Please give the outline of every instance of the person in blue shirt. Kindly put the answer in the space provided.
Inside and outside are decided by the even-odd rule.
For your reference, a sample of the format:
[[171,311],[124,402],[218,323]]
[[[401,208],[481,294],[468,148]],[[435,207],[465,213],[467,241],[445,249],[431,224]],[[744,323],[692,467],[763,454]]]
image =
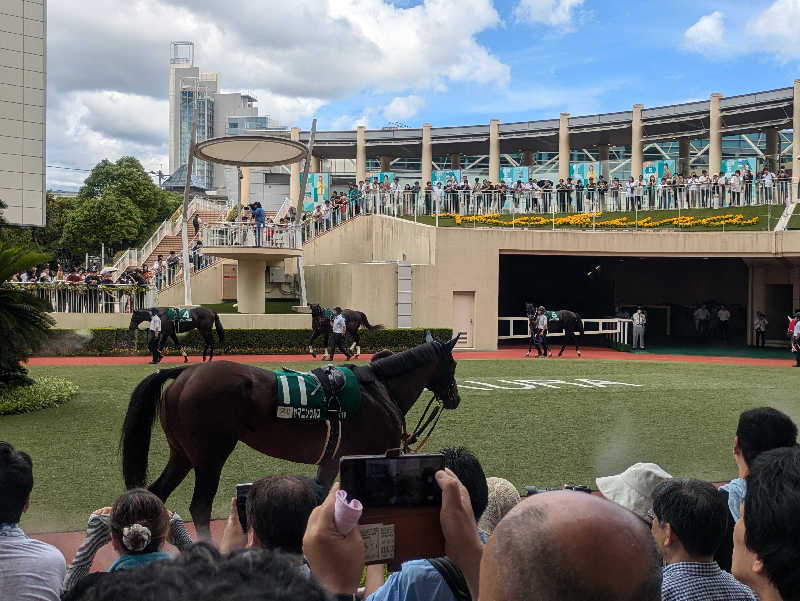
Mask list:
[[[430,560],[425,559],[403,562],[400,571],[392,573],[383,584],[384,565],[380,564],[368,566],[365,595],[366,601],[457,601],[456,596],[443,576]],[[485,474],[476,456],[464,447],[442,449],[441,453],[445,456],[444,465],[453,471],[468,491],[476,523],[480,518],[488,504],[488,486]],[[486,533],[479,532],[482,542],[486,543]]]
[[252,213],[253,215],[256,227],[256,246],[259,247],[261,246],[262,238],[262,230],[265,224],[265,213],[262,207],[260,202],[257,202],[252,205],[253,207]]

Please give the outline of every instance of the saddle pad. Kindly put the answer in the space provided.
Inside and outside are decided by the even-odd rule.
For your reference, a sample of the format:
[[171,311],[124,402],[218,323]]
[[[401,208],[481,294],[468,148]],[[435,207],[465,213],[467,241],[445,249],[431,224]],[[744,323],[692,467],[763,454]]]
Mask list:
[[325,308],[324,310],[325,316],[327,320],[331,321],[335,318],[334,317],[333,311],[329,308]]
[[558,321],[559,319],[558,313],[555,311],[546,311],[545,313],[547,317],[548,321]]
[[[291,371],[274,370],[277,380],[277,398],[276,417],[283,419],[314,420],[324,421],[328,419],[327,410],[330,403],[325,396],[324,390],[317,377],[309,373],[299,373]],[[358,413],[360,406],[360,387],[357,379],[350,368],[337,368],[345,375],[345,386],[338,396],[340,405],[339,419],[343,420]]]
[[187,322],[192,321],[191,309],[179,309],[171,307],[167,310],[167,318],[171,321]]

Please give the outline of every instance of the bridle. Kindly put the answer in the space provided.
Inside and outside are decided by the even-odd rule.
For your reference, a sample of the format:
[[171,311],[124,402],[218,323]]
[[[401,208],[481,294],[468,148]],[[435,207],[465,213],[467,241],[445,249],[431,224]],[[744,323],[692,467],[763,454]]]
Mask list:
[[[447,386],[447,397],[452,397],[454,393],[455,383],[449,372],[449,363],[443,345],[437,341],[433,341],[439,357],[439,366],[435,381],[427,387],[433,394],[415,427],[409,435],[407,431],[405,415],[402,416],[402,426],[401,447],[404,454],[419,452],[428,441],[439,420],[443,411],[443,399],[439,393],[441,385]],[[416,447],[410,446],[421,438],[423,438]]]

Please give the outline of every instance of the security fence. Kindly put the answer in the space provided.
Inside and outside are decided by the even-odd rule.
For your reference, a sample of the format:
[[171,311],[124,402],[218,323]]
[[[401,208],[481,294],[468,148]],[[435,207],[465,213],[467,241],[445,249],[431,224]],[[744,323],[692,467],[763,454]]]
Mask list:
[[62,281],[52,282],[5,282],[3,286],[23,290],[48,301],[53,311],[69,313],[129,313],[135,310],[150,308],[156,304],[155,291],[152,286],[109,284],[95,284],[74,283]]

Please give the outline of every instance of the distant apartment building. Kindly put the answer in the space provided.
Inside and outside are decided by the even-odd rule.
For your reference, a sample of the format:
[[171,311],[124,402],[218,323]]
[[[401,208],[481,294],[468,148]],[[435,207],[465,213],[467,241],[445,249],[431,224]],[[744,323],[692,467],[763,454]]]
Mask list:
[[0,198],[8,206],[3,215],[8,222],[23,225],[44,226],[46,218],[45,157],[46,57],[46,0],[1,0],[0,5]]

